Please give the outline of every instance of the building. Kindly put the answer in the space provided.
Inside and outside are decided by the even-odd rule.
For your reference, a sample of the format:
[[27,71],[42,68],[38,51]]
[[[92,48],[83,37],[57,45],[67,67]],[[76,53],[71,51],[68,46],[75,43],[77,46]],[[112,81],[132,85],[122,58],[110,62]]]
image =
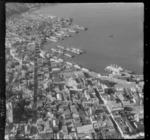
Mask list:
[[116,92],[116,96],[119,98],[123,105],[123,106],[127,106],[131,105],[130,100],[127,98],[125,96],[123,92]]
[[88,124],[90,125],[86,125],[78,127],[77,128],[77,133],[90,133],[95,132],[94,127],[93,129],[93,124]]
[[13,121],[13,112],[12,103],[11,102],[7,102],[6,105],[6,116],[9,122],[12,123]]

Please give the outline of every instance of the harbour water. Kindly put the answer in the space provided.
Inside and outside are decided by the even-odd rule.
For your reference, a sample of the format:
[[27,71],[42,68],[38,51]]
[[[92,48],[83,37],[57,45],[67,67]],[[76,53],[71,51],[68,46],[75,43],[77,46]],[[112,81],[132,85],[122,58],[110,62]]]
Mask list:
[[77,34],[70,37],[64,39],[66,40],[59,41],[57,45],[59,44],[65,46],[76,47],[86,51],[88,53],[81,55],[76,56],[78,57],[72,58],[66,58],[70,61],[73,61],[80,64],[86,68],[91,69],[99,73],[105,73],[104,68],[111,64],[116,64],[124,68],[132,71],[138,74],[143,74],[143,5],[141,4],[110,4],[92,4],[94,3],[81,4],[75,3],[77,4],[60,4],[50,5],[48,4],[37,11],[44,15],[52,15],[69,18],[73,18],[73,24],[83,25],[89,29],[86,31],[81,31]]

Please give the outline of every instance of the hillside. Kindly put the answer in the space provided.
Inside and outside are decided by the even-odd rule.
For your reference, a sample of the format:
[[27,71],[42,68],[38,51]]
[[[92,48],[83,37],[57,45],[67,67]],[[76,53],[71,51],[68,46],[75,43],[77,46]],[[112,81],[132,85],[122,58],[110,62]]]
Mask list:
[[25,12],[33,8],[38,7],[44,4],[36,3],[38,4],[32,3],[6,3],[6,16],[7,18],[15,14],[19,14],[20,13]]

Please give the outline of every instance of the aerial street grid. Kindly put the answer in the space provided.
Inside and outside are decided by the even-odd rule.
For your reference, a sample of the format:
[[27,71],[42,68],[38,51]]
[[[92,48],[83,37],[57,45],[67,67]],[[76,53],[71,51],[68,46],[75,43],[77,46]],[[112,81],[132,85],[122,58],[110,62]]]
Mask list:
[[[32,139],[137,139],[145,137],[144,124],[144,107],[143,103],[144,93],[143,88],[144,84],[143,75],[140,71],[136,72],[127,64],[126,58],[120,56],[120,61],[123,62],[125,67],[129,66],[128,69],[119,65],[119,60],[115,63],[110,63],[118,59],[120,54],[111,60],[111,56],[101,55],[105,58],[92,61],[96,57],[92,54],[95,48],[91,46],[91,55],[88,48],[81,46],[86,42],[95,40],[97,37],[90,35],[94,29],[90,27],[88,22],[77,22],[78,20],[69,16],[68,13],[64,16],[59,16],[56,11],[56,15],[50,14],[45,14],[48,9],[57,7],[57,4],[31,4],[7,3],[6,8],[7,17],[6,24],[5,52],[6,68],[6,113],[5,136],[5,140]],[[107,40],[113,44],[118,32],[107,35],[103,41]],[[101,73],[100,64],[104,59],[110,64],[103,68],[104,72]],[[85,38],[80,42],[82,36],[86,36],[87,33],[91,38]],[[78,40],[75,46],[72,41],[74,38]],[[58,4],[63,9],[67,4]],[[128,56],[136,54],[129,53]],[[18,10],[18,6],[23,7]],[[130,63],[137,58],[133,58]],[[70,15],[74,15],[73,11]],[[112,54],[115,52],[112,49]],[[12,14],[14,9],[16,11]],[[87,20],[94,20],[92,18]],[[85,65],[83,64],[87,61]]]

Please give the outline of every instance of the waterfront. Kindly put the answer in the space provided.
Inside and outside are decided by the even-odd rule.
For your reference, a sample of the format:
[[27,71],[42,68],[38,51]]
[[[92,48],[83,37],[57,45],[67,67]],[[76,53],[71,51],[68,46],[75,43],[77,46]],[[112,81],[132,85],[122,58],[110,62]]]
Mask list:
[[53,15],[63,17],[68,17],[74,19],[73,23],[76,24],[84,25],[90,29],[84,34],[84,31],[77,35],[73,35],[73,37],[69,38],[59,42],[58,44],[71,46],[79,48],[87,51],[86,55],[83,55],[73,58],[73,61],[82,65],[87,68],[92,69],[99,73],[105,73],[104,68],[108,65],[113,64],[117,64],[127,69],[135,72],[138,74],[142,74],[143,68],[143,40],[142,23],[143,25],[142,18],[142,5],[138,4],[134,5],[130,4],[120,4],[114,5],[110,4],[104,5],[106,4],[58,4],[51,6],[48,5],[46,6],[37,11],[44,15]]
[[[140,136],[144,137],[145,135],[144,131],[143,98],[144,95],[143,90],[144,81],[143,80],[143,75],[137,75],[128,70],[116,65],[108,65],[105,69],[109,74],[109,76],[103,76],[87,69],[75,63],[65,62],[66,58],[71,57],[70,51],[71,52],[77,55],[75,57],[84,55],[84,50],[88,54],[88,50],[74,48],[70,49],[65,47],[63,52],[62,46],[56,47],[57,49],[53,49],[49,47],[49,51],[44,49],[46,44],[52,42],[54,44],[60,40],[69,38],[71,36],[75,37],[77,32],[80,34],[82,31],[75,31],[80,29],[79,28],[87,32],[85,25],[76,25],[77,29],[76,30],[71,18],[54,17],[44,16],[39,14],[25,13],[14,18],[10,18],[6,23],[6,73],[6,118],[5,139],[46,139],[44,138],[53,139],[108,139],[137,138]],[[54,45],[49,44],[49,46],[54,47]],[[78,54],[83,51],[82,55]]]

